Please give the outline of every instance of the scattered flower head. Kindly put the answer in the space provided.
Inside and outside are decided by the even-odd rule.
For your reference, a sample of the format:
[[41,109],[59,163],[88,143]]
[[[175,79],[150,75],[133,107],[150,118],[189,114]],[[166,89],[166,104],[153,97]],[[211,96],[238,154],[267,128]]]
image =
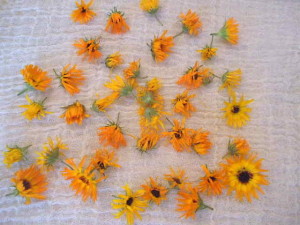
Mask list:
[[158,205],[164,200],[168,199],[167,198],[168,189],[165,187],[159,184],[151,177],[150,176],[150,180],[149,184],[141,185],[141,186],[145,191],[143,198],[148,201],[152,201]]
[[8,150],[3,152],[4,156],[3,163],[7,166],[5,167],[10,168],[13,164],[23,160],[26,159],[26,156],[28,152],[28,149],[31,145],[24,147],[20,147],[17,145],[16,145],[12,147],[6,146],[7,149]]
[[86,118],[90,117],[90,115],[88,114],[86,114],[86,110],[84,105],[83,105],[78,101],[77,101],[72,104],[66,107],[65,108],[65,112],[59,117],[61,118],[65,118],[66,123],[69,124],[77,123],[77,124],[81,125],[83,120]]
[[124,13],[120,11],[119,12],[115,6],[114,9],[109,13],[107,23],[105,30],[108,32],[115,34],[120,34],[125,33],[130,30],[130,27],[127,25],[126,20],[124,16]]
[[226,156],[243,156],[247,155],[250,149],[250,146],[247,140],[245,139],[239,138],[235,138],[232,143],[229,139],[228,146],[228,154],[227,152]]
[[201,54],[201,58],[203,61],[212,59],[215,55],[216,57],[217,50],[219,49],[215,48],[214,48],[210,46],[206,45],[203,49],[199,50],[196,51],[199,52]]
[[25,108],[26,110],[21,114],[28,120],[36,119],[40,120],[41,118],[46,116],[46,114],[51,114],[52,112],[45,111],[47,110],[46,109],[44,105],[46,98],[44,100],[40,101],[37,102],[32,100],[26,95],[25,97],[29,104],[30,105],[20,105],[19,107]]
[[152,131],[144,131],[146,132],[142,132],[141,136],[137,141],[136,145],[137,149],[141,151],[142,152],[146,152],[150,150],[155,148],[160,138],[160,136],[156,133],[158,132]]
[[199,154],[204,155],[202,154],[207,154],[209,149],[211,149],[212,145],[211,140],[210,142],[208,135],[209,137],[209,132],[204,131],[200,130],[195,130],[192,136],[192,149]]
[[107,108],[117,100],[120,96],[119,92],[112,92],[111,94],[105,97],[94,101],[93,106],[92,104],[92,109],[97,112],[105,112]]
[[189,9],[187,13],[188,14],[185,14],[181,13],[179,17],[181,18],[181,20],[183,32],[190,33],[188,34],[196,36],[199,34],[199,30],[202,26],[202,21],[201,23],[199,16],[198,17],[197,13],[193,12]]
[[154,38],[151,42],[151,49],[152,55],[155,61],[158,62],[162,62],[166,60],[169,57],[169,53],[173,52],[172,51],[171,49],[174,45],[174,41],[172,36],[166,36],[167,32],[167,30],[166,29],[160,37],[156,36]]
[[191,116],[191,112],[195,112],[196,110],[196,109],[192,103],[189,101],[196,96],[194,95],[188,95],[188,91],[184,91],[183,93],[177,95],[175,99],[172,101],[173,105],[173,111],[177,113],[181,114],[185,117],[187,117],[187,118]]
[[115,167],[119,168],[120,166],[121,165],[117,164],[117,160],[115,156],[115,152],[113,151],[109,151],[105,149],[98,149],[95,154],[92,158],[92,162],[91,163],[93,167],[94,168],[98,170],[101,174],[104,174],[108,167]]
[[225,88],[230,89],[234,88],[240,85],[241,80],[241,76],[242,72],[239,68],[238,70],[232,71],[228,71],[222,75],[221,79],[222,83],[221,87],[220,87],[221,89]]
[[140,75],[140,58],[139,60],[131,62],[129,66],[128,68],[127,66],[127,68],[123,70],[124,76],[127,79],[135,79],[139,77]]
[[157,10],[158,12],[160,6],[159,5],[160,1],[158,0],[140,0],[140,8],[144,11],[149,12],[147,13],[153,14],[157,13]]
[[95,15],[96,17],[96,13],[92,10],[90,8],[92,5],[94,1],[95,0],[91,0],[88,4],[87,2],[86,4],[84,0],[81,0],[79,4],[79,2],[76,2],[77,9],[73,11],[71,15],[71,19],[75,22],[77,22],[81,24],[85,24],[89,22]]
[[225,23],[223,27],[220,29],[218,33],[214,33],[211,35],[216,35],[224,39],[229,42],[229,43],[234,45],[238,43],[238,39],[239,39],[238,35],[239,31],[238,26],[239,26],[237,22],[234,18],[229,18]]
[[134,80],[127,80],[123,78],[122,77],[117,75],[114,79],[110,79],[112,80],[104,84],[104,86],[110,89],[119,94],[119,96],[129,96],[133,91],[135,87],[135,83]]
[[181,189],[185,188],[186,185],[190,183],[188,183],[186,182],[187,178],[185,175],[185,171],[184,170],[180,170],[174,171],[174,169],[172,168],[170,169],[171,173],[169,174],[165,174],[165,180],[168,181],[169,184],[171,188],[176,188],[181,190]]
[[77,54],[78,55],[84,55],[84,58],[87,58],[89,62],[92,62],[98,59],[102,56],[102,53],[100,51],[100,39],[98,38],[94,39],[92,38],[90,39],[80,39],[80,40],[75,42],[73,45],[74,46],[78,49]]
[[106,57],[105,62],[106,67],[112,69],[114,69],[120,65],[124,62],[121,54],[119,53],[121,52],[116,52],[112,54],[110,54],[110,55]]

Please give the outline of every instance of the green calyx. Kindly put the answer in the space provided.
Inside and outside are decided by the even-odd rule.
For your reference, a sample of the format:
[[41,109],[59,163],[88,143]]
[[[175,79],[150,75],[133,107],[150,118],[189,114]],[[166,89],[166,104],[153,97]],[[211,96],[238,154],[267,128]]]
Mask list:
[[59,157],[59,148],[55,148],[55,149],[46,153],[46,163],[44,163],[48,166],[53,166],[58,159]]
[[120,93],[121,96],[127,96],[132,93],[133,90],[133,86],[132,86],[128,84],[126,84],[122,89]]
[[153,93],[148,91],[149,92],[144,93],[146,94],[142,96],[141,99],[141,100],[145,105],[149,105],[154,103],[155,102]]
[[146,119],[150,120],[150,119],[158,114],[157,110],[153,108],[149,107],[148,106],[145,110],[144,117],[145,115]]

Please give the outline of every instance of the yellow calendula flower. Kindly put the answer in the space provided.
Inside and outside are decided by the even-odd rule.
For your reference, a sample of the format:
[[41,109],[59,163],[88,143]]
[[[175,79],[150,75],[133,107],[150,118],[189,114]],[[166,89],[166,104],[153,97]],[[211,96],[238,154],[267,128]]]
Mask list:
[[239,70],[232,71],[228,71],[222,75],[221,79],[222,83],[222,85],[220,86],[220,90],[221,89],[225,88],[230,89],[234,88],[240,85],[242,72],[241,69],[237,69]]
[[92,10],[90,8],[94,2],[94,0],[92,0],[88,3],[84,3],[86,2],[83,0],[80,1],[82,2],[76,2],[77,9],[73,11],[71,15],[71,19],[75,22],[77,22],[81,24],[85,24],[87,23],[96,16],[96,13]]
[[185,117],[189,117],[191,116],[191,112],[195,112],[196,110],[196,109],[192,103],[191,104],[190,99],[194,98],[196,96],[194,95],[188,95],[188,91],[184,91],[183,93],[177,95],[175,99],[172,100],[173,106],[173,111],[177,113],[181,114]]
[[209,137],[209,132],[204,131],[200,130],[195,130],[192,136],[192,149],[197,153],[201,155],[209,153],[208,152],[208,150],[210,150],[212,146],[211,140],[210,142],[208,135]]
[[250,146],[247,140],[242,138],[235,138],[233,141],[229,140],[228,145],[228,153],[224,156],[228,156],[228,157],[232,156],[236,156],[243,155],[241,156],[247,155],[250,150]]
[[105,97],[94,101],[92,107],[92,109],[96,112],[105,112],[107,108],[117,100],[120,96],[119,92],[111,92],[113,93]]
[[146,202],[142,197],[144,193],[144,190],[139,190],[135,192],[132,191],[128,185],[127,185],[122,188],[125,190],[125,194],[121,194],[115,197],[117,198],[113,200],[111,204],[113,209],[115,209],[119,210],[119,212],[115,214],[115,218],[119,218],[123,215],[125,215],[127,220],[127,224],[129,225],[133,225],[134,223],[134,219],[137,218],[141,220],[142,218],[139,212],[144,212],[146,207],[148,206],[147,200]]
[[153,105],[149,105],[144,107],[140,107],[139,110],[139,115],[141,116],[140,121],[140,126],[141,126],[143,130],[151,129],[155,130],[159,130],[160,128],[164,128],[164,126],[162,118],[166,113],[162,111],[162,104],[160,103],[154,103]]
[[191,35],[195,35],[196,37],[199,33],[199,29],[202,27],[202,23],[197,13],[193,12],[190,10],[188,10],[187,14],[185,14],[181,13],[179,17],[181,18],[182,25],[183,31],[183,32],[188,33]]
[[227,125],[236,128],[238,128],[246,125],[250,118],[248,114],[252,109],[248,107],[248,103],[249,104],[255,100],[252,99],[248,100],[244,100],[244,97],[242,96],[239,101],[237,101],[235,92],[231,92],[231,98],[232,99],[227,102],[225,100],[225,108],[221,109],[224,111],[224,116],[227,120]]
[[136,145],[137,149],[141,151],[141,152],[145,152],[150,150],[156,147],[156,145],[160,138],[156,131],[144,131],[141,135],[141,136],[137,141]]
[[121,167],[118,163],[117,165],[117,160],[115,156],[115,152],[113,151],[109,151],[105,149],[98,149],[92,158],[91,164],[92,164],[94,169],[98,170],[101,174],[104,174],[107,168],[110,167],[117,167],[117,168]]
[[215,48],[214,48],[210,46],[206,45],[203,49],[199,50],[196,51],[199,52],[201,54],[201,58],[203,61],[212,59],[215,55],[216,57],[217,50],[219,49]]
[[20,161],[26,159],[26,155],[28,151],[28,149],[31,145],[24,147],[20,147],[16,145],[12,147],[6,146],[7,149],[8,150],[3,152],[4,156],[3,163],[6,164],[6,167],[9,168],[15,163]]
[[249,156],[235,156],[226,158],[227,162],[226,164],[222,164],[223,168],[225,172],[225,182],[228,187],[228,194],[235,192],[236,194],[236,198],[241,201],[245,199],[251,202],[251,198],[253,197],[258,199],[259,197],[257,191],[264,193],[260,186],[269,184],[268,180],[266,179],[266,175],[262,174],[262,172],[267,172],[267,170],[262,169],[261,166],[263,159],[258,159],[254,154]]
[[133,91],[135,86],[134,80],[126,80],[122,78],[123,77],[117,75],[115,78],[108,82],[104,84],[104,86],[114,91],[115,92],[119,93],[120,96],[127,96],[131,94],[132,94]]
[[145,200],[153,202],[157,204],[158,206],[164,200],[168,199],[167,198],[168,189],[162,185],[157,183],[151,176],[149,184],[141,185],[141,186],[145,191],[143,197]]
[[165,180],[168,181],[169,184],[171,188],[184,189],[188,183],[187,181],[186,183],[187,177],[185,175],[185,171],[183,170],[174,171],[174,169],[172,168],[170,169],[171,173],[169,174],[165,174]]
[[169,56],[169,52],[170,54],[172,51],[171,49],[174,45],[174,41],[172,36],[166,36],[166,35],[168,31],[166,29],[160,37],[156,36],[154,38],[151,42],[151,44],[150,46],[153,58],[156,62],[162,62],[166,60]]
[[150,91],[154,92],[160,89],[161,87],[161,83],[159,79],[155,77],[155,78],[150,79],[152,80],[147,81],[146,86],[147,90]]
[[90,115],[88,114],[86,114],[86,110],[84,105],[83,105],[78,101],[76,101],[76,102],[66,107],[65,106],[65,111],[60,117],[60,118],[64,118],[68,125],[69,124],[77,123],[77,124],[81,125],[83,120],[86,118],[90,117]]
[[113,34],[120,34],[125,33],[130,30],[130,28],[126,22],[126,20],[124,16],[124,13],[120,11],[119,12],[115,6],[114,8],[108,16],[107,23],[105,30]]
[[43,100],[39,102],[34,101],[29,98],[27,94],[26,97],[25,95],[27,102],[28,100],[29,105],[21,105],[18,107],[26,108],[26,109],[22,114],[27,120],[38,119],[40,120],[41,118],[46,116],[46,114],[51,114],[52,112],[45,111],[46,107],[45,109],[44,103],[46,99],[46,98]]
[[119,53],[121,52],[116,52],[106,57],[105,62],[106,67],[111,68],[109,69],[114,69],[120,65],[124,62],[121,54]]
[[77,54],[78,55],[84,55],[84,59],[87,58],[89,62],[92,62],[96,60],[102,56],[102,54],[100,51],[100,38],[95,38],[97,39],[92,38],[90,39],[80,39],[80,40],[75,42],[73,45],[74,46],[78,49]]
[[42,168],[48,171],[53,169],[54,168],[54,164],[64,155],[63,151],[68,149],[67,145],[63,143],[61,139],[57,137],[56,140],[56,145],[53,141],[52,138],[48,137],[48,142],[44,144],[43,148],[44,150],[36,153],[39,155],[36,159],[37,159],[37,164],[42,166]]
[[139,60],[131,62],[129,66],[128,68],[127,66],[127,68],[123,70],[124,77],[127,79],[134,79],[139,77],[140,75],[140,58]]
[[153,15],[158,22],[159,24],[163,26],[162,22],[161,22],[157,16],[157,13],[160,7],[159,5],[160,1],[158,0],[141,0],[140,3],[140,8],[144,11],[148,12],[149,14]]
[[235,19],[233,18],[229,18],[225,23],[223,27],[220,29],[218,33],[214,33],[210,35],[216,35],[224,39],[229,42],[229,43],[234,45],[238,43],[238,39],[239,39],[238,35],[239,31],[238,26],[239,26]]

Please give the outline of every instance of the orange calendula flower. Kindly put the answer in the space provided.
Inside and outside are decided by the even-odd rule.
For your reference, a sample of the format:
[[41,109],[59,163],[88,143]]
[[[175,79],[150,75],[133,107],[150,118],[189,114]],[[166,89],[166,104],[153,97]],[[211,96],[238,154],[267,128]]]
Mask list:
[[165,174],[165,180],[168,181],[169,184],[171,188],[175,188],[182,189],[189,183],[186,182],[187,178],[186,176],[185,178],[185,171],[183,170],[179,170],[175,172],[173,168],[170,169],[171,173],[169,174]]
[[73,159],[69,159],[65,160],[65,164],[68,166],[62,171],[62,174],[65,178],[67,180],[71,179],[72,180],[70,186],[75,192],[76,190],[76,195],[79,195],[78,194],[82,196],[83,201],[85,201],[89,198],[90,198],[94,201],[98,200],[97,199],[97,184],[101,181],[107,177],[103,176],[98,178],[97,179],[93,171],[94,168],[92,164],[90,163],[87,168],[84,168],[86,157],[84,157],[81,161],[78,165],[78,166],[74,163]]
[[141,136],[137,141],[136,145],[137,149],[141,151],[142,152],[146,152],[156,147],[157,143],[158,142],[160,138],[157,132],[153,131],[144,131],[141,135]]
[[59,117],[61,118],[65,118],[67,124],[71,124],[76,123],[80,125],[81,125],[83,120],[86,118],[90,117],[90,115],[88,114],[86,114],[86,110],[84,105],[83,105],[78,101],[76,101],[76,102],[66,107],[65,108],[65,112]]
[[191,99],[195,97],[195,95],[188,95],[188,91],[184,91],[183,93],[177,95],[175,99],[172,101],[173,105],[173,111],[177,113],[181,114],[186,117],[190,117],[191,116],[191,112],[195,112],[196,110],[196,109],[190,101],[190,99]]
[[84,58],[88,58],[89,63],[94,61],[102,56],[102,54],[100,51],[100,40],[99,38],[95,39],[91,38],[92,39],[81,39],[73,44],[77,49],[78,47],[77,55],[84,55]]
[[117,100],[120,96],[119,92],[111,92],[113,93],[105,97],[94,101],[93,106],[92,104],[92,109],[96,112],[105,112],[107,108]]
[[220,90],[221,89],[225,88],[230,89],[234,88],[240,85],[241,80],[241,76],[242,72],[239,68],[238,70],[232,71],[228,71],[222,75],[221,79],[222,83],[222,85],[220,86]]
[[114,79],[110,79],[112,80],[104,84],[104,86],[114,91],[115,92],[119,93],[120,96],[129,96],[133,92],[135,85],[135,84],[134,80],[130,79],[131,80],[127,80],[123,78],[122,77],[117,75]]
[[236,194],[236,198],[241,201],[245,199],[251,202],[251,198],[253,197],[257,199],[259,198],[257,191],[264,193],[260,186],[269,184],[268,180],[266,179],[266,175],[262,174],[262,172],[266,172],[268,171],[261,168],[263,159],[259,159],[254,155],[250,155],[248,156],[235,156],[226,158],[227,162],[226,164],[221,164],[225,172],[225,183],[228,187],[228,194],[230,194],[234,191]]
[[6,167],[9,168],[13,165],[12,164],[16,163],[25,159],[27,159],[26,156],[28,152],[28,149],[31,145],[24,147],[20,147],[16,145],[12,147],[6,146],[7,149],[8,150],[3,152],[4,156],[3,163],[6,164]]
[[152,105],[147,106],[143,107],[140,107],[139,112],[140,117],[141,115],[140,121],[141,128],[145,130],[150,129],[159,130],[160,128],[164,128],[163,119],[162,121],[162,116],[166,114],[166,113],[162,111],[162,104],[161,102],[159,103],[155,103]]
[[109,121],[109,122],[106,126],[102,127],[99,128],[99,132],[98,134],[100,143],[104,144],[104,146],[108,146],[109,145],[115,148],[116,149],[120,148],[122,146],[126,146],[127,144],[122,130],[119,124],[119,113],[118,115],[117,122]]
[[177,199],[179,203],[178,203],[177,207],[178,205],[177,211],[182,212],[183,212],[182,216],[180,216],[186,218],[193,217],[191,218],[195,219],[195,213],[199,210],[201,210],[207,208],[212,210],[214,209],[207,205],[206,205],[200,197],[198,191],[199,193],[198,188],[190,186],[189,184],[185,189],[183,189],[178,192],[179,198]]
[[17,95],[20,95],[30,90],[34,90],[44,91],[49,87],[52,80],[51,78],[47,76],[47,72],[42,70],[42,69],[37,66],[30,64],[31,65],[26,65],[20,72],[23,76],[25,82],[26,88]]
[[41,200],[47,199],[46,198],[43,194],[47,189],[48,182],[47,184],[46,180],[46,176],[42,174],[41,170],[36,166],[32,164],[29,168],[23,169],[20,170],[16,172],[14,177],[10,180],[14,183],[15,190],[10,194],[8,195],[12,195],[16,196],[19,195],[25,198],[26,199],[25,204],[30,204],[32,198],[35,198]]
[[120,65],[124,62],[121,54],[119,53],[121,52],[116,52],[112,54],[110,54],[110,55],[106,57],[105,62],[106,67],[112,69],[114,69]]
[[127,68],[123,70],[124,76],[127,79],[134,79],[139,77],[140,75],[140,58],[139,60],[131,62],[129,66],[128,68],[127,66]]
[[241,155],[243,156],[247,155],[250,149],[250,146],[247,140],[245,139],[239,138],[235,138],[232,143],[229,139],[228,146],[228,154],[227,152],[226,156],[237,156]]
[[210,171],[207,167],[206,165],[202,165],[201,167],[205,173],[205,176],[201,177],[201,180],[199,184],[199,191],[203,193],[205,193],[209,195],[220,195],[222,194],[222,190],[225,186],[224,181],[224,174],[222,170],[218,170]]
[[223,27],[220,29],[218,33],[214,33],[210,35],[216,35],[223,38],[224,39],[230,43],[234,45],[238,43],[238,39],[239,39],[238,35],[239,31],[238,26],[239,26],[237,22],[234,18],[229,18],[225,23]]
[[130,27],[127,25],[126,20],[124,16],[124,13],[120,11],[119,12],[115,6],[114,8],[108,16],[107,24],[105,30],[111,33],[116,34],[120,34],[125,33],[130,30]]
[[209,139],[209,132],[204,131],[200,130],[196,131],[194,131],[194,133],[192,137],[192,149],[199,154],[204,155],[202,154],[207,154],[208,150],[211,149],[212,145],[212,144]]
[[212,59],[215,55],[216,57],[217,50],[219,49],[215,48],[214,48],[210,46],[206,45],[203,49],[199,50],[196,51],[199,52],[201,54],[201,58],[203,61]]
[[92,159],[91,165],[92,163],[93,168],[95,168],[102,174],[104,174],[107,168],[110,167],[121,167],[118,163],[117,165],[117,160],[115,157],[115,152],[113,151],[109,151],[105,149],[98,149]]
[[77,9],[73,11],[71,15],[71,19],[75,22],[79,22],[81,24],[85,24],[89,22],[95,15],[96,17],[96,13],[90,9],[94,1],[95,0],[91,0],[88,4],[87,2],[86,4],[84,0],[81,0],[81,2],[76,2]]
[[174,41],[172,36],[166,36],[167,32],[167,30],[166,29],[160,37],[156,37],[155,35],[154,39],[151,42],[151,46],[150,46],[152,54],[153,57],[156,62],[162,62],[166,60],[169,56],[169,52],[170,54],[172,51],[171,49],[174,45]]
[[180,122],[178,120],[174,120],[174,122],[172,130],[168,132],[163,132],[162,135],[166,137],[169,137],[169,141],[172,145],[175,150],[179,152],[181,152],[185,150],[189,150],[191,146],[192,142],[192,129],[189,129],[184,127],[185,121],[184,119],[180,125]]
[[28,100],[29,105],[21,105],[18,107],[26,108],[26,110],[21,114],[28,120],[36,119],[40,120],[41,118],[46,116],[46,114],[50,114],[53,112],[50,112],[46,111],[46,109],[44,105],[45,100],[46,102],[47,97],[45,98],[41,101],[34,101],[29,98],[27,94],[26,97],[25,95],[27,102]]
[[190,33],[188,34],[193,35],[197,36],[199,34],[199,30],[202,26],[202,22],[201,22],[199,17],[196,13],[191,11],[192,10],[188,10],[187,14],[185,14],[181,13],[179,17],[183,20],[181,20],[182,24],[183,32]]
[[200,87],[200,86],[209,84],[212,80],[212,72],[210,68],[203,68],[203,67],[198,65],[198,62],[196,62],[193,67],[189,68],[185,73],[177,82],[178,85],[181,85],[187,88],[188,89],[195,89]]
[[143,198],[146,200],[155,202],[158,206],[164,200],[168,199],[167,198],[168,189],[165,187],[159,184],[151,177],[150,178],[150,183],[145,185],[141,185],[141,186],[145,191]]
[[77,87],[81,85],[83,85],[82,84],[85,79],[85,78],[83,75],[83,71],[76,68],[78,66],[74,65],[71,67],[70,68],[70,64],[69,64],[65,66],[61,72],[60,75],[57,74],[55,70],[54,71],[58,79],[60,79],[61,86],[65,88],[65,90],[71,94],[72,95],[76,94],[80,92],[80,89]]

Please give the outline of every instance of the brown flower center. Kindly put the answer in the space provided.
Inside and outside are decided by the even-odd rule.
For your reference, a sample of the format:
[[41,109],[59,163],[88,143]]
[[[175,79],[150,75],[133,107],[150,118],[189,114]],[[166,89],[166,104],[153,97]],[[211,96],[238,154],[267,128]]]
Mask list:
[[82,175],[79,179],[84,183],[88,185],[89,185],[89,180],[85,177],[83,176]]
[[210,177],[209,181],[210,183],[210,180],[213,182],[217,180],[214,176],[210,176],[209,179]]
[[180,184],[181,184],[181,182],[179,178],[175,177],[171,178],[173,179],[175,183]]
[[239,171],[237,176],[239,181],[244,184],[246,184],[253,178],[253,174],[251,172],[247,171],[243,170],[245,171]]
[[174,135],[176,137],[174,138],[180,139],[182,136],[183,135],[182,130],[177,130],[179,131],[176,131]]
[[81,9],[81,13],[85,13],[87,11],[86,8],[82,7]]
[[98,165],[100,169],[106,169],[103,162],[99,161],[98,160],[97,165]]
[[231,110],[232,113],[238,113],[240,111],[240,107],[238,105],[234,105]]
[[30,182],[25,179],[22,181],[23,186],[25,191],[31,188],[31,186]]
[[154,197],[159,198],[160,196],[160,191],[158,190],[153,189],[155,190],[151,190],[151,193]]
[[126,204],[126,205],[131,206],[133,202],[134,199],[131,197],[127,199]]

